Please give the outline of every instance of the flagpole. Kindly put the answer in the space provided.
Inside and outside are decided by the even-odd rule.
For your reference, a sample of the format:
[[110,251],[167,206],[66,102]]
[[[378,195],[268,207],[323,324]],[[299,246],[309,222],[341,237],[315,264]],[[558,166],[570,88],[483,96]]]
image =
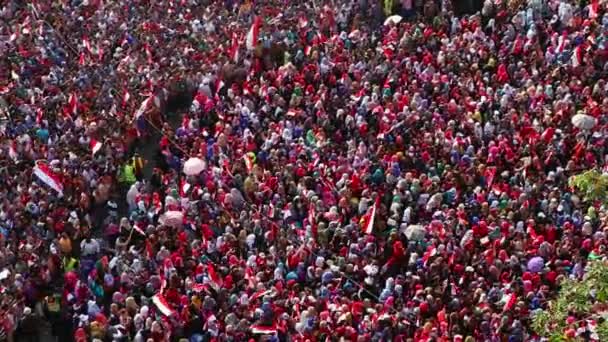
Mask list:
[[63,42],[75,55],[78,55],[78,51],[75,49],[69,44],[67,42],[61,34],[49,23],[45,20],[44,19],[40,19],[39,13],[38,12],[33,4],[28,4],[28,6],[31,10],[34,16],[37,20],[40,20],[48,26]]

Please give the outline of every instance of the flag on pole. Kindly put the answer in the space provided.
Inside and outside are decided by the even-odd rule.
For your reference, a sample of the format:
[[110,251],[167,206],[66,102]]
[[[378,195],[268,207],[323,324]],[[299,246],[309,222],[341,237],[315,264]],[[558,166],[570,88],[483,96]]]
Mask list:
[[218,292],[221,287],[222,283],[222,279],[221,278],[217,273],[213,265],[212,264],[208,264],[207,266],[207,270],[209,278],[209,283],[212,288]]
[[42,162],[37,162],[35,167],[33,169],[33,173],[44,183],[48,186],[56,191],[61,195],[63,194],[63,186],[61,182],[59,177],[50,169],[46,163]]
[[153,302],[162,314],[166,316],[171,316],[175,314],[176,314],[176,312],[168,303],[165,298],[161,293],[157,293],[157,294],[153,296],[152,300]]
[[232,38],[232,45],[230,51],[230,58],[236,63],[238,63],[239,59],[239,44],[238,37],[236,33],[233,33]]
[[247,49],[251,50],[255,49],[257,42],[259,34],[259,30],[261,23],[261,19],[259,16],[255,16],[252,25],[247,34],[246,39],[246,45]]
[[379,197],[377,197],[374,204],[367,214],[366,213],[362,219],[362,224],[363,232],[366,234],[371,234],[373,231],[377,209],[377,207],[379,203]]
[[102,145],[102,143],[93,138],[90,141],[90,146],[92,153],[92,155],[94,155],[101,149]]
[[143,101],[138,109],[135,114],[135,118],[138,118],[145,113],[145,112],[153,102],[152,97],[153,99],[153,95],[151,95]]
[[77,114],[78,106],[78,100],[77,96],[73,93],[71,93],[68,98],[68,103],[66,109],[66,116],[70,118],[75,115]]

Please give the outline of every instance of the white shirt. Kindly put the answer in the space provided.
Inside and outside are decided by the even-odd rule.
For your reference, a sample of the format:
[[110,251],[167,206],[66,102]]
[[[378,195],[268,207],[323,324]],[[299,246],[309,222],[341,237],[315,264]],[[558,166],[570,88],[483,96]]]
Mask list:
[[97,240],[95,239],[91,239],[88,243],[87,240],[82,240],[81,245],[82,255],[86,255],[85,256],[97,254],[100,252],[100,246]]

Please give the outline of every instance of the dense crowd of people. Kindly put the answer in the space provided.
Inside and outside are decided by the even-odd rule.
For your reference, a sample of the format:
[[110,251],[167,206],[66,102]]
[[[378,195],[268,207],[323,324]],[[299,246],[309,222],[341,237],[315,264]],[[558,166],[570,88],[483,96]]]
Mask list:
[[[530,327],[531,317],[554,296],[562,279],[582,277],[588,259],[606,259],[607,217],[603,204],[586,201],[567,185],[569,176],[590,168],[608,172],[607,118],[608,18],[605,1],[531,0],[487,0],[475,15],[454,16],[450,1],[389,0],[385,1],[213,1],[195,0],[79,1],[7,1],[0,4],[0,135],[0,340],[41,341],[45,325],[59,341],[528,341],[541,340]],[[576,334],[595,340],[593,326],[578,322]],[[589,126],[571,124],[574,114],[593,119]]]

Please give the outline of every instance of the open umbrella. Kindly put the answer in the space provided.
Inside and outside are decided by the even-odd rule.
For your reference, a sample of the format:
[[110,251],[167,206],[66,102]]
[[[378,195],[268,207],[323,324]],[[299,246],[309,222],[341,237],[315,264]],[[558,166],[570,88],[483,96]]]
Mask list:
[[183,170],[184,174],[189,175],[187,176],[192,176],[200,174],[205,168],[206,167],[205,163],[202,159],[194,157],[189,159],[184,163]]
[[580,129],[587,130],[588,130],[594,127],[597,123],[595,118],[589,115],[580,113],[575,115],[571,118],[571,123],[576,127]]
[[420,225],[410,225],[406,228],[404,233],[409,240],[419,241],[423,240],[426,233],[426,231],[424,227]]
[[544,261],[542,257],[534,257],[529,260],[527,264],[527,268],[530,272],[537,273],[541,271],[544,267]]
[[184,214],[180,211],[167,211],[169,212],[165,212],[159,219],[159,222],[164,225],[174,227],[181,227],[183,224],[183,220]]
[[389,17],[384,21],[384,25],[389,25],[392,21],[392,23],[396,24],[400,23],[403,18],[399,15],[393,15]]

